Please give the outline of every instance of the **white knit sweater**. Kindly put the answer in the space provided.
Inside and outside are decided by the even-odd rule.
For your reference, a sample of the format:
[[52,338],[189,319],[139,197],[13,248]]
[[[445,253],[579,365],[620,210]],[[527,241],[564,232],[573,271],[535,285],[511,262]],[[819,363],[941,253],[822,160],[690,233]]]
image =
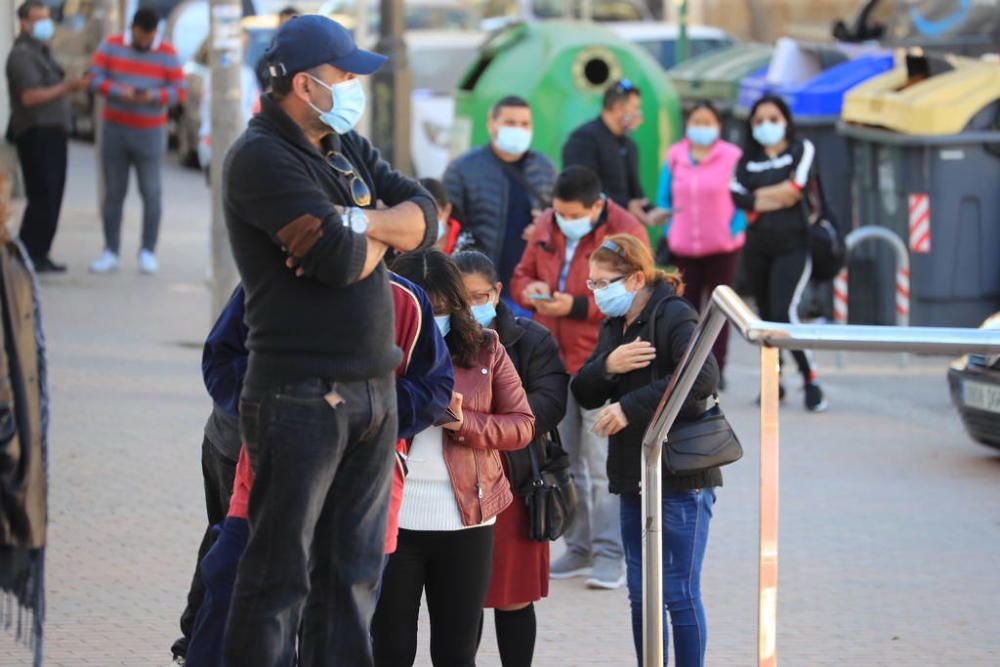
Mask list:
[[[399,525],[402,529],[418,531],[452,531],[475,527],[463,524],[444,457],[444,433],[442,427],[431,427],[416,435],[411,443],[407,464],[408,472],[405,482]],[[494,517],[480,525],[490,525],[496,522]]]

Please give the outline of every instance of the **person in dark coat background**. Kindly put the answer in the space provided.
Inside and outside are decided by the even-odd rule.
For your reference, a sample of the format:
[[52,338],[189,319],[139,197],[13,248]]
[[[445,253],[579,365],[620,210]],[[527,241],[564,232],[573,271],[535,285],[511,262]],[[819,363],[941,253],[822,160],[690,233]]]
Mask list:
[[[481,252],[467,251],[456,254],[453,259],[462,273],[474,317],[481,326],[496,330],[520,377],[535,419],[535,440],[556,429],[565,414],[569,378],[560,357],[558,345],[550,332],[535,321],[517,317],[499,297],[502,288],[492,261]],[[493,609],[500,658],[504,667],[531,667],[536,635],[535,601],[547,596],[549,575],[549,543],[529,540],[529,514],[523,498],[515,498],[515,502],[499,515],[496,526],[491,580],[484,607]],[[511,475],[505,457],[505,473]]]
[[[526,100],[515,96],[501,98],[492,108],[487,123],[491,139],[489,144],[471,149],[451,162],[445,172],[443,180],[456,219],[463,227],[454,250],[480,250],[494,262],[501,280],[507,285],[533,233],[538,216],[550,206],[556,175],[555,167],[549,158],[531,148],[533,123],[532,109]],[[516,313],[522,312],[510,297],[509,289],[505,289],[503,297]]]
[[562,149],[562,167],[580,166],[588,168],[598,175],[609,198],[647,226],[663,222],[665,218],[662,211],[654,211],[641,185],[638,158],[638,146],[630,135],[643,121],[640,89],[627,79],[621,79],[607,88],[602,99],[602,110],[598,117],[578,127],[569,137]]

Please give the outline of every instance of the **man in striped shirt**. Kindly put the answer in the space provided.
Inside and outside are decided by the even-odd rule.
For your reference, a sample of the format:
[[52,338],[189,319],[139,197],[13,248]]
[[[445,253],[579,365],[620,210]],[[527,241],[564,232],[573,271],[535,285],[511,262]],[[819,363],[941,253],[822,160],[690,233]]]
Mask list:
[[90,265],[91,271],[97,273],[115,272],[119,267],[120,236],[124,199],[127,191],[130,168],[135,167],[143,202],[143,228],[139,264],[140,271],[147,274],[157,273],[158,267],[155,251],[161,216],[161,181],[160,166],[167,144],[167,109],[184,102],[185,94],[183,72],[174,47],[157,37],[159,18],[152,9],[140,9],[135,13],[129,33],[107,37],[93,57],[92,68],[93,78],[92,89],[106,99],[101,155],[101,160],[105,182],[105,194],[102,213],[105,239],[105,248],[100,258]]

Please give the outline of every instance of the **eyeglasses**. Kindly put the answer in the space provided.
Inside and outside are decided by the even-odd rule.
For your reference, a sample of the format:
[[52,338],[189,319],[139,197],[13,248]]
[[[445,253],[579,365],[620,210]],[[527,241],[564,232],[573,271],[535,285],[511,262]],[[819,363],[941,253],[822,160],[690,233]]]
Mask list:
[[326,159],[329,165],[341,175],[350,179],[350,187],[352,199],[357,206],[362,207],[368,207],[371,203],[371,192],[368,186],[359,176],[353,166],[344,155],[335,151],[329,151],[326,155]]
[[605,288],[626,278],[628,275],[623,275],[609,280],[605,279],[592,280],[588,279],[585,284],[590,291],[597,291]]
[[469,292],[469,300],[471,305],[484,305],[490,301],[496,289],[489,289],[491,290],[480,292]]

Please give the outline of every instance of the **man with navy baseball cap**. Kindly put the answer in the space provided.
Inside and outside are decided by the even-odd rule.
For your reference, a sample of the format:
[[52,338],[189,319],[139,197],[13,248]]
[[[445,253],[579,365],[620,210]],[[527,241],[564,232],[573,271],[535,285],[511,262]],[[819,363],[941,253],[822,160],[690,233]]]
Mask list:
[[383,554],[397,424],[393,372],[403,355],[394,343],[392,295],[382,259],[388,247],[406,251],[433,244],[437,230],[435,201],[418,183],[396,172],[354,128],[366,108],[364,90],[358,77],[374,73],[387,59],[358,48],[348,30],[329,18],[311,15],[293,18],[281,27],[266,55],[272,88],[262,99],[262,109],[228,153],[223,178],[225,215],[233,253],[245,289],[248,365],[240,405],[241,430],[256,477],[249,505],[250,538],[236,580],[226,636],[225,664],[233,666],[286,667],[297,661],[301,667],[372,666],[369,627]]

